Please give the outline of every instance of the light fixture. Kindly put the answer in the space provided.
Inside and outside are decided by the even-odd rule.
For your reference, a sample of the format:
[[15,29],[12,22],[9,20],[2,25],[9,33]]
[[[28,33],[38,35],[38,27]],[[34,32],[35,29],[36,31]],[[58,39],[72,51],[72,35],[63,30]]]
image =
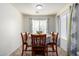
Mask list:
[[37,5],[36,6],[37,9],[42,9],[44,7],[40,4],[39,4]]

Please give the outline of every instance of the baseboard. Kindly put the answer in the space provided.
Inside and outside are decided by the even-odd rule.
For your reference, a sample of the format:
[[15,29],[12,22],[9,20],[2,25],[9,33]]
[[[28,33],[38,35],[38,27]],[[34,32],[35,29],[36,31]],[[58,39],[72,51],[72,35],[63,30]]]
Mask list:
[[13,53],[21,47],[20,45],[19,47],[18,47],[12,52],[7,56],[12,56]]

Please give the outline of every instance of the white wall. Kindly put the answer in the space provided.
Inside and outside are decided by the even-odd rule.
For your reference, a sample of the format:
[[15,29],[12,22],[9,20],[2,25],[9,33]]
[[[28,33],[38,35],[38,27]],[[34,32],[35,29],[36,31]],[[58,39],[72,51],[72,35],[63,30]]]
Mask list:
[[24,27],[24,31],[27,32],[31,32],[31,21],[29,16],[23,15],[23,19],[24,25],[23,23]]
[[51,17],[49,14],[48,19],[48,33],[52,32],[56,32],[56,24],[55,15],[51,15]]
[[22,32],[22,15],[18,12],[19,11],[15,9],[11,4],[7,4],[6,2],[6,4],[2,3],[2,5],[0,2],[0,55],[9,55],[21,45],[21,41],[20,32]]
[[46,15],[41,16],[43,15],[39,16],[34,16],[28,15],[30,16],[24,15],[23,19],[24,17],[24,31],[29,32],[31,32],[31,28],[32,30],[31,25],[31,18],[34,17],[47,17],[48,19],[48,33],[56,31],[56,27],[55,20],[55,15],[50,15],[46,16],[48,15],[44,16]]

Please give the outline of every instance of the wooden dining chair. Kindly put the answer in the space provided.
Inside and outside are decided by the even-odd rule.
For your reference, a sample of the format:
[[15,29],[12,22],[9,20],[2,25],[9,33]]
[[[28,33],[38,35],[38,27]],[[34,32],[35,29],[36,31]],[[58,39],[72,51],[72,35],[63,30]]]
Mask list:
[[56,52],[57,57],[58,55],[57,44],[58,37],[58,33],[56,32],[51,32],[51,34],[52,42],[49,42],[48,45],[52,47],[52,51],[47,51],[50,52]]
[[23,57],[24,52],[27,51],[27,41],[28,35],[27,37],[27,32],[23,32],[22,34],[21,32],[22,42],[22,54],[21,54]]
[[32,44],[32,54],[33,56],[37,54],[40,55],[38,54],[45,55],[46,49],[45,51],[46,45],[46,34],[42,34],[34,35],[36,34],[31,34]]
[[52,46],[53,52],[56,52],[57,57],[58,55],[57,44],[58,37],[58,33],[57,32],[53,32],[51,33],[52,35],[52,41],[53,39]]

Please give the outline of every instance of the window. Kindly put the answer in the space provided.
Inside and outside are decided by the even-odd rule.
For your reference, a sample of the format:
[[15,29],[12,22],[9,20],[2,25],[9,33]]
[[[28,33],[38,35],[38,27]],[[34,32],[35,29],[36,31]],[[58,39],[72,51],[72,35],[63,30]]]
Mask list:
[[61,15],[60,15],[61,27],[61,37],[65,39],[67,39],[67,36],[68,32],[67,34],[68,30],[68,24],[69,26],[68,22],[69,14],[70,13],[66,12],[64,13]]
[[32,19],[32,33],[37,33],[37,31],[42,31],[43,33],[47,33],[47,19],[43,20],[45,19],[40,20],[36,19],[38,20],[34,19]]
[[64,14],[62,15],[61,16],[61,36],[64,38],[66,38],[66,15]]

